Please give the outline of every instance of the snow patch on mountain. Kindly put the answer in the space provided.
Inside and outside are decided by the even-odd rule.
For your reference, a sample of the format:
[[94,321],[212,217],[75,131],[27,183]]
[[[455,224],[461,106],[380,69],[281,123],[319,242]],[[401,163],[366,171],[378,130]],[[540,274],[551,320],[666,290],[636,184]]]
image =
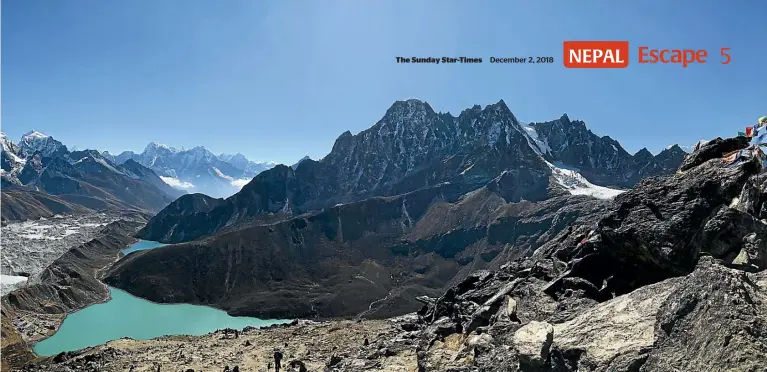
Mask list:
[[555,182],[563,187],[572,195],[588,195],[602,199],[610,199],[624,192],[626,190],[619,190],[601,186],[595,185],[584,178],[579,172],[577,168],[568,167],[563,164],[557,162],[556,165],[546,161],[552,172]]
[[164,182],[172,187],[183,190],[194,188],[194,185],[190,182],[182,181],[175,177],[159,176],[162,180]]
[[295,169],[303,162],[307,160],[311,160],[311,159],[308,155],[306,156],[305,156],[291,166],[294,170]]
[[545,139],[540,137],[535,129],[532,125],[524,125],[525,133],[528,143],[533,150],[537,153],[542,156],[542,155],[550,153],[551,149]]
[[214,170],[218,176],[225,179],[229,181],[231,185],[240,189],[252,180],[252,179],[248,178],[244,178],[236,179],[232,177],[228,176],[223,173],[217,168],[213,167]]
[[232,180],[231,183],[234,186],[241,189],[243,187],[251,181],[253,179],[249,179],[243,178],[244,179],[240,179]]
[[105,160],[101,158],[98,158],[94,157],[94,160],[106,168],[116,173],[125,174],[121,171],[120,171],[114,167]]
[[24,135],[24,139],[32,140],[43,139],[49,138],[49,136],[35,130],[33,130]]
[[2,142],[2,149],[13,163],[18,164],[22,167],[26,163],[26,159],[19,157],[17,153],[18,149],[15,145],[5,134],[0,132],[0,139]]

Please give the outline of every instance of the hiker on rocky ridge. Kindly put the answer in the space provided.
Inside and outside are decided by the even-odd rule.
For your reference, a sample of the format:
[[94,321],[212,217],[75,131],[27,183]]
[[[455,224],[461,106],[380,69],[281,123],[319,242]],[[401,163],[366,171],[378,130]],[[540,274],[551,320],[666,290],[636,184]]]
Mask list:
[[274,349],[274,356],[275,368],[275,372],[279,372],[279,371],[281,367],[281,360],[283,356],[283,355],[279,349]]

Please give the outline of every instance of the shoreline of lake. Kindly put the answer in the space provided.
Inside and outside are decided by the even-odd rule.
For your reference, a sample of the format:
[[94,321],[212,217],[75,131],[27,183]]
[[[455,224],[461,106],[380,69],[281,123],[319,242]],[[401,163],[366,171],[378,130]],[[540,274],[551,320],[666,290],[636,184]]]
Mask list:
[[[226,328],[241,329],[249,326],[259,328],[288,323],[292,320],[280,319],[266,319],[232,316],[225,311],[211,306],[182,303],[158,303],[134,295],[124,290],[110,286],[100,280],[101,273],[128,254],[138,251],[159,248],[166,244],[138,239],[124,249],[120,250],[116,258],[112,263],[95,272],[94,277],[108,290],[105,298],[67,313],[59,320],[52,331],[42,338],[30,341],[32,351],[39,357],[49,357],[64,351],[74,351],[127,337],[139,340],[148,340],[168,336],[200,336]],[[169,327],[153,335],[155,328],[150,332],[141,333],[139,328],[128,327],[121,330],[110,326],[102,330],[94,329],[89,331],[90,340],[86,341],[77,331],[69,331],[68,321],[73,322],[72,316],[85,316],[97,311],[94,307],[106,306],[107,316],[112,316],[114,304],[108,305],[117,298],[121,302],[118,309],[133,307],[133,310],[138,311],[143,308],[152,308],[154,311],[145,311],[148,315],[140,320],[135,319],[137,324],[142,325],[153,316],[167,316],[164,320],[159,322],[157,327]],[[190,320],[197,322],[211,321],[210,325],[197,323],[191,324],[178,324],[178,318],[186,312],[196,315]],[[76,327],[78,331],[93,325],[92,319],[83,320],[76,318],[83,324]],[[78,335],[71,341],[66,341],[66,335],[62,336],[62,330],[66,332],[74,332]],[[73,346],[61,346],[61,342],[65,344],[80,343]],[[143,244],[137,249],[133,249],[137,244]],[[111,319],[119,325],[119,319]],[[135,314],[126,314],[127,318]],[[107,335],[113,331],[117,334]],[[51,343],[57,347],[47,346]],[[63,336],[65,341],[60,341]]]

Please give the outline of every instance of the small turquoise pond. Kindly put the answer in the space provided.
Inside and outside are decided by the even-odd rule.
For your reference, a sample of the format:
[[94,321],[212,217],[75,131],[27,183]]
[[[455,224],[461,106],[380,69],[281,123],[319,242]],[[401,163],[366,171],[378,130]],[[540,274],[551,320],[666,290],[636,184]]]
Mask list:
[[167,245],[166,244],[154,241],[143,240],[139,240],[139,241],[131,245],[130,247],[121,251],[126,255],[135,251],[147,250],[160,247]]
[[241,329],[247,326],[259,327],[288,322],[288,320],[265,320],[248,317],[232,317],[223,311],[209,307],[186,304],[157,304],[132,295],[122,290],[110,287],[111,299],[105,303],[92,305],[67,316],[58,331],[50,337],[34,345],[34,351],[41,356],[52,356],[64,351],[73,351],[125,337],[136,339],[149,339],[165,335],[203,335],[216,330],[226,328]]

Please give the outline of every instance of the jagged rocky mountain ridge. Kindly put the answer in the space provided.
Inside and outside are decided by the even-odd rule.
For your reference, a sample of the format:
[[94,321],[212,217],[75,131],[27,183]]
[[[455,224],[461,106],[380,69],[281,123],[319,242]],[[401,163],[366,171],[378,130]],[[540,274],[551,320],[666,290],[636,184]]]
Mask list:
[[676,169],[686,154],[684,150],[676,144],[662,151],[657,155],[653,155],[645,148],[632,155],[623,149],[618,142],[608,136],[598,137],[586,128],[585,122],[579,120],[571,121],[567,115],[563,115],[560,119],[541,123],[532,123],[529,128],[530,132],[542,140],[541,151],[553,160],[559,160],[568,166],[576,168],[589,181],[603,186],[632,187],[640,180],[649,176],[671,173]]
[[202,193],[214,197],[224,197],[232,195],[257,174],[274,166],[273,163],[264,162],[260,163],[248,160],[245,156],[239,153],[234,155],[222,154],[217,156],[201,146],[186,150],[172,147],[152,142],[146,146],[143,152],[137,154],[131,151],[125,151],[116,156],[106,152],[101,153],[118,165],[131,159],[153,170],[167,182],[175,187],[191,193]]
[[[353,136],[348,130],[337,139],[330,153],[319,161],[305,160],[295,167],[277,166],[258,175],[239,192],[205,213],[197,210],[174,207],[157,215],[142,232],[143,238],[168,242],[189,241],[234,225],[259,219],[272,220],[373,197],[397,195],[447,182],[458,186],[450,188],[456,193],[446,197],[454,199],[464,193],[481,187],[500,176],[506,201],[541,200],[577,189],[582,191],[596,185],[622,187],[630,186],[642,177],[672,172],[685,154],[677,145],[654,156],[642,150],[632,157],[614,140],[592,134],[581,121],[571,122],[566,115],[556,121],[529,125],[520,123],[502,100],[483,109],[478,104],[456,116],[435,112],[426,102],[413,100],[395,102],[374,126]],[[562,169],[577,173],[562,179]],[[195,205],[179,199],[180,204]],[[189,195],[181,198],[200,198]]]
[[165,183],[152,171],[131,160],[121,165],[114,164],[95,150],[69,151],[60,141],[36,131],[24,135],[18,147],[3,134],[2,161],[2,219],[25,219],[45,217],[60,213],[83,213],[95,210],[139,210],[155,212],[161,209],[183,193]]

